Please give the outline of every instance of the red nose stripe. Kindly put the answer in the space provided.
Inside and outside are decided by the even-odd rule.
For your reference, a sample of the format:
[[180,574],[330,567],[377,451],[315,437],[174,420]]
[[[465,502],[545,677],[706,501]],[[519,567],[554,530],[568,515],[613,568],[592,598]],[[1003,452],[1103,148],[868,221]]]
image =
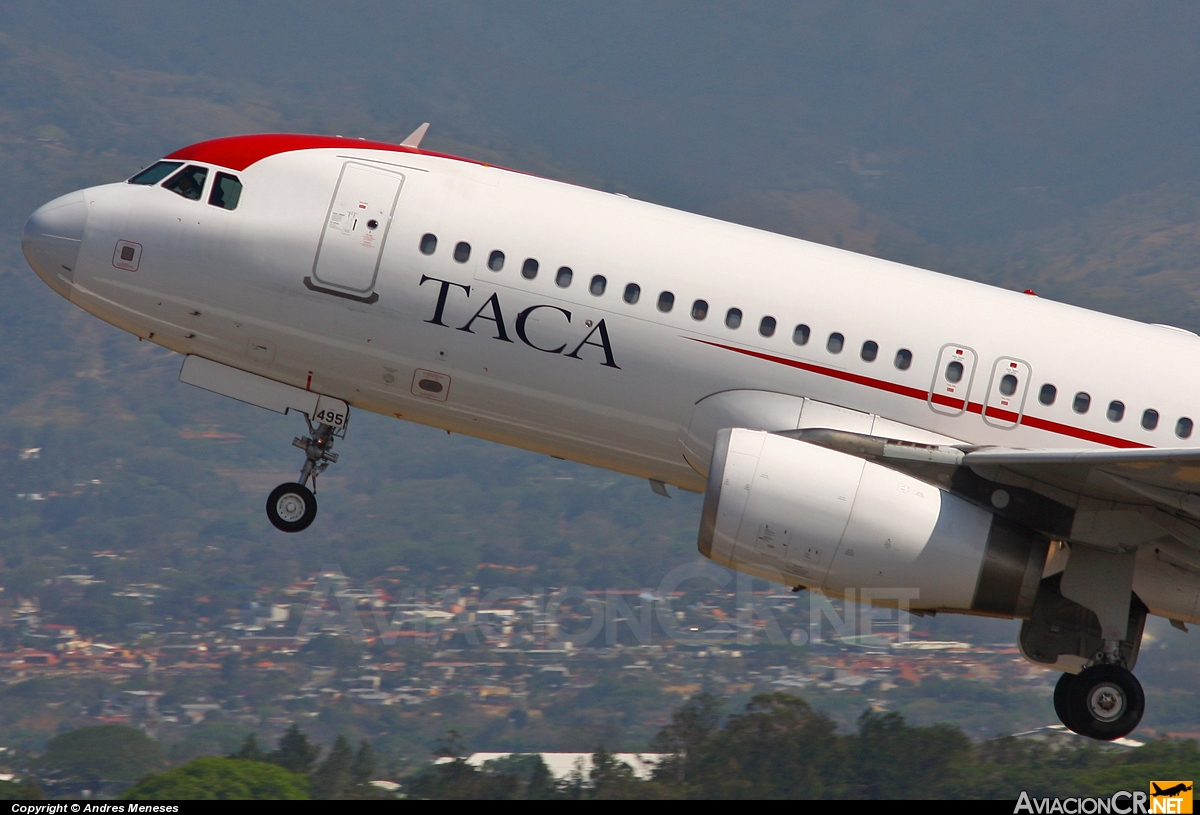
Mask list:
[[240,171],[267,157],[287,152],[313,149],[374,150],[423,155],[445,158],[476,164],[484,163],[469,159],[388,143],[333,136],[290,134],[255,134],[219,138],[201,142],[185,147],[170,154],[165,158],[205,162]]

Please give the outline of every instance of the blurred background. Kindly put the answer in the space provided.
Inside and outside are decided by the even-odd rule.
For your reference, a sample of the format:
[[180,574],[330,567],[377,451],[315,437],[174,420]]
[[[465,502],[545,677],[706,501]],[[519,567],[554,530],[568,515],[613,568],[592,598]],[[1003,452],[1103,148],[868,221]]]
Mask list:
[[[41,285],[20,255],[23,220],[41,203],[75,188],[123,179],[179,146],[215,136],[264,131],[313,132],[398,141],[425,120],[433,123],[424,146],[1142,320],[1200,330],[1200,103],[1200,7],[1189,3],[667,3],[255,3],[66,2],[0,3],[0,745],[33,756],[56,734],[104,723],[139,727],[157,738],[172,761],[232,751],[251,732],[270,742],[296,721],[320,744],[340,733],[369,741],[401,776],[455,727],[470,750],[643,748],[687,697],[713,691],[731,711],[764,689],[795,693],[851,731],[864,709],[895,710],[915,724],[951,723],[976,740],[1055,723],[1049,696],[1055,676],[1027,667],[1013,650],[1015,623],[938,617],[891,622],[944,647],[912,655],[849,639],[817,647],[790,636],[807,625],[808,599],[776,601],[786,644],[775,644],[742,613],[732,584],[689,583],[670,611],[703,641],[677,646],[657,628],[644,643],[617,613],[621,634],[568,651],[546,645],[544,597],[565,586],[605,603],[623,596],[633,614],[673,568],[694,562],[699,498],[679,493],[664,501],[638,480],[357,412],[338,464],[321,481],[322,513],[309,533],[287,537],[269,527],[261,506],[268,490],[300,467],[290,442],[302,424],[177,383],[180,358],[89,317]],[[1198,635],[1151,624],[1139,670],[1150,700],[1139,737],[1200,733]],[[491,606],[514,612],[508,626],[472,627]],[[296,641],[303,615],[326,615]],[[364,632],[346,622],[345,603],[358,610]],[[754,586],[764,603],[778,587]]]

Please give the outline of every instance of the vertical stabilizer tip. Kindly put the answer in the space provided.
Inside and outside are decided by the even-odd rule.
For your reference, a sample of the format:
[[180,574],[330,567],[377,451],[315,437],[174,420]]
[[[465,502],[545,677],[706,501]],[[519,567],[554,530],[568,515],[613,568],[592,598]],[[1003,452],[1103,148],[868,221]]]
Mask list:
[[425,122],[417,128],[401,142],[401,146],[415,148],[419,148],[420,143],[428,130],[431,123]]

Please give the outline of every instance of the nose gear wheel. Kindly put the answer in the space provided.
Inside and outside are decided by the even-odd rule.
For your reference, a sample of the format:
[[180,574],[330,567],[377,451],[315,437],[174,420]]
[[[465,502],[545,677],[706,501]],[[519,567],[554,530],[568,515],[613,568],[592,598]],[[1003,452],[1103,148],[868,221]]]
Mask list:
[[289,482],[280,485],[273,490],[267,500],[266,510],[270,522],[279,530],[290,533],[298,532],[308,528],[316,517],[317,505],[315,495],[303,484]]
[[[293,445],[305,452],[306,459],[297,482],[287,482],[276,487],[268,497],[266,511],[271,524],[283,532],[292,533],[303,531],[310,526],[316,517],[317,505],[315,494],[317,477],[331,464],[338,460],[338,455],[330,451],[336,439],[345,437],[345,426],[339,428],[323,423],[314,426],[311,420],[306,416],[310,436],[294,438]],[[312,489],[307,486],[311,481]]]

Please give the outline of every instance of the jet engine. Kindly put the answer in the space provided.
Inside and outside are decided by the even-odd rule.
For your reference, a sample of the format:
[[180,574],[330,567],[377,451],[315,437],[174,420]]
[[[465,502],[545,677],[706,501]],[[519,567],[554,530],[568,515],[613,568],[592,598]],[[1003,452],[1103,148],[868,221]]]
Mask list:
[[718,431],[709,473],[698,545],[700,552],[716,562],[769,580],[839,596],[853,592],[882,606],[906,604],[912,609],[945,610],[1008,617],[1029,617],[1047,556],[1050,541],[1041,534],[1013,524],[976,505],[917,478],[864,459],[777,434],[734,427]]

